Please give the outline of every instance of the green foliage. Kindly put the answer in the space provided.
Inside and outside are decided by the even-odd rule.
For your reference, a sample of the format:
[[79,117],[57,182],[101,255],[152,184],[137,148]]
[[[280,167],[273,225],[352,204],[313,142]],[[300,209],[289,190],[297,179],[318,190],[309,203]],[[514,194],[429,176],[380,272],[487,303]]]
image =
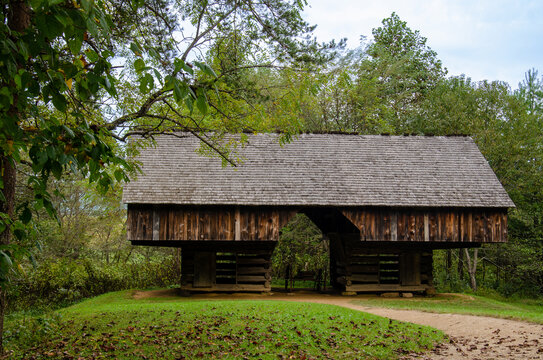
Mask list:
[[190,358],[194,357],[236,359],[240,357],[269,359],[284,358],[336,358],[394,359],[410,353],[423,353],[445,339],[443,333],[429,328],[395,321],[331,305],[269,301],[188,301],[177,298],[134,300],[128,292],[108,294],[81,303],[61,311],[62,318],[55,334],[51,333],[47,341],[31,344],[14,338],[8,347],[14,351],[12,358],[24,358],[49,355],[53,357],[80,356],[87,357],[97,352],[120,359],[128,359],[145,356],[150,359],[179,358]]
[[[482,81],[477,83],[465,76],[445,77],[446,73],[435,52],[426,45],[427,40],[417,31],[413,31],[394,12],[391,17],[383,20],[382,26],[373,30],[374,41],[364,49],[345,53],[339,58],[294,84],[315,91],[304,94],[299,101],[301,128],[308,131],[342,131],[369,134],[387,133],[391,134],[446,135],[468,135],[473,138],[517,207],[509,213],[509,243],[506,251],[484,251],[482,264],[498,264],[483,272],[480,268],[477,277],[486,286],[510,294],[539,295],[543,294],[543,173],[543,113],[541,109],[543,82],[535,69],[529,70],[518,91],[513,92],[507,83]],[[454,267],[451,274],[444,270],[444,257],[438,255],[435,262],[436,284],[442,289],[465,290],[466,280]],[[497,273],[510,275],[506,279]]]
[[437,54],[426,45],[427,39],[420,35],[419,31],[412,31],[405,22],[401,20],[397,14],[392,13],[391,17],[384,19],[381,27],[372,30],[374,41],[366,49],[368,56],[360,63],[357,81],[361,91],[370,84],[375,86],[376,104],[363,110],[370,114],[376,112],[391,125],[395,132],[400,134],[406,131],[407,126],[418,111],[418,105],[426,95],[446,73],[437,57]]
[[302,271],[309,271],[317,273],[322,270],[323,274],[328,274],[329,264],[329,257],[328,242],[324,239],[320,230],[311,221],[308,217],[302,214],[297,214],[282,230],[281,236],[272,256],[272,266],[273,276],[278,279],[284,279],[286,273],[287,267],[290,267],[293,276]]
[[47,340],[57,332],[62,323],[60,314],[56,313],[48,313],[37,315],[23,313],[18,315],[17,317],[9,317],[8,321],[10,324],[9,329],[4,332],[5,342],[18,344],[18,346],[25,347],[30,347],[37,343],[41,343]]
[[29,269],[25,277],[20,277],[11,284],[9,301],[12,305],[12,309],[23,309],[57,307],[72,303],[79,300],[112,291],[136,288],[163,287],[178,284],[179,272],[172,257],[156,257],[153,261],[135,261],[127,263],[106,263],[88,258],[81,258],[76,260],[68,258],[42,260],[35,269]]

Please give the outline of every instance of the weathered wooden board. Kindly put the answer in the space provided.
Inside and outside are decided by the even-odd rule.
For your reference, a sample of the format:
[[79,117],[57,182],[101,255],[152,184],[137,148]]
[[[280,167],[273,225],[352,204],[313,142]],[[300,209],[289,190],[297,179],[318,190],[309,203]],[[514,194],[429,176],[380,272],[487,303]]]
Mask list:
[[401,254],[400,261],[400,284],[406,286],[415,286],[421,284],[421,265],[420,267],[421,256],[420,252],[406,252]]
[[216,271],[215,252],[196,252],[194,255],[194,269],[193,286],[196,288],[207,288],[212,287],[215,283]]

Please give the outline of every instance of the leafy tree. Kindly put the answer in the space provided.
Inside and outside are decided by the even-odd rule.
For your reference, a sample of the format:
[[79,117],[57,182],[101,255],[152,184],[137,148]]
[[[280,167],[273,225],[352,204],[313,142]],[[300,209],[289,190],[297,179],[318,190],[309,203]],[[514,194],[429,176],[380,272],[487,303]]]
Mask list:
[[534,69],[528,70],[525,74],[525,79],[519,83],[519,88],[517,92],[518,96],[525,101],[527,108],[530,113],[537,113],[541,114],[543,111],[543,78],[538,80],[538,70]]
[[273,255],[272,262],[274,275],[278,278],[284,278],[288,267],[293,277],[301,271],[311,271],[317,273],[321,270],[324,275],[328,273],[328,261],[329,257],[328,242],[324,240],[321,232],[313,222],[306,216],[302,214],[297,214],[282,230],[281,236]]
[[369,116],[375,117],[375,113],[386,120],[393,128],[396,133],[401,133],[406,130],[406,126],[417,113],[418,105],[442,77],[446,74],[446,70],[442,67],[441,61],[437,59],[437,54],[426,45],[427,39],[420,35],[419,31],[413,31],[408,27],[406,22],[402,21],[395,12],[389,17],[382,21],[383,26],[372,30],[374,40],[366,49],[368,57],[361,62],[358,72],[357,82],[361,92],[369,83],[377,89],[373,92],[379,101],[372,100],[373,106],[365,106],[359,110],[363,112],[366,111]]
[[[29,254],[24,244],[29,238],[33,213],[45,209],[50,216],[56,217],[53,200],[48,185],[50,178],[61,179],[65,173],[76,173],[105,191],[116,181],[128,181],[127,174],[136,168],[124,158],[134,147],[118,144],[132,135],[149,136],[181,130],[192,132],[228,160],[225,150],[205,137],[204,130],[236,131],[260,125],[257,118],[236,116],[239,107],[250,108],[251,101],[238,95],[244,91],[229,76],[245,69],[259,67],[275,68],[280,64],[297,64],[320,60],[320,45],[305,36],[313,30],[299,15],[304,3],[273,0],[262,3],[249,0],[217,1],[89,1],[6,0],[1,2],[3,20],[0,26],[0,160],[1,167],[0,226],[0,344],[2,347],[3,317],[6,308],[5,295],[8,277],[18,259]],[[214,70],[206,61],[206,50],[218,46],[234,33],[249,41],[243,44],[247,54],[252,55],[228,68],[228,75]],[[34,193],[15,208],[16,174],[23,169],[28,174],[26,186]],[[192,28],[192,34],[187,33],[180,21]]]

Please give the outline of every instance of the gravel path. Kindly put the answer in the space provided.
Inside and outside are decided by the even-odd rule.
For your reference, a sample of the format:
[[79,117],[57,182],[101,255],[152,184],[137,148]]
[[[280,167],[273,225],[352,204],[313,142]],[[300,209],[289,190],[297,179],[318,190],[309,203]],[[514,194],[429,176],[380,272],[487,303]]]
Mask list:
[[[429,354],[411,358],[436,360],[445,359],[498,359],[502,360],[511,359],[543,359],[543,325],[534,324],[518,321],[479,316],[452,314],[441,314],[425,312],[414,310],[400,310],[372,307],[352,303],[358,297],[349,297],[300,292],[289,295],[282,293],[275,293],[271,295],[251,294],[204,294],[192,295],[190,299],[243,299],[276,300],[321,303],[336,305],[402,321],[423,325],[430,326],[443,331],[449,336],[450,342],[442,345]],[[172,291],[159,291],[137,292],[134,297],[138,298],[164,296],[173,296]]]

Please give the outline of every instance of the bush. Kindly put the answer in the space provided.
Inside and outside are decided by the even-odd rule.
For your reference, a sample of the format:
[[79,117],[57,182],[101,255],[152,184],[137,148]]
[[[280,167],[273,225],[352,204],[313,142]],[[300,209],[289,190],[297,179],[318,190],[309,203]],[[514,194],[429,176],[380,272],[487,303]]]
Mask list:
[[11,310],[27,309],[31,307],[62,306],[84,298],[99,295],[107,292],[135,288],[162,287],[168,286],[178,283],[179,273],[172,256],[161,261],[145,261],[122,264],[108,264],[84,258],[75,260],[67,258],[46,260],[39,263],[37,267],[27,272],[26,276],[19,278],[11,284],[9,303]]

